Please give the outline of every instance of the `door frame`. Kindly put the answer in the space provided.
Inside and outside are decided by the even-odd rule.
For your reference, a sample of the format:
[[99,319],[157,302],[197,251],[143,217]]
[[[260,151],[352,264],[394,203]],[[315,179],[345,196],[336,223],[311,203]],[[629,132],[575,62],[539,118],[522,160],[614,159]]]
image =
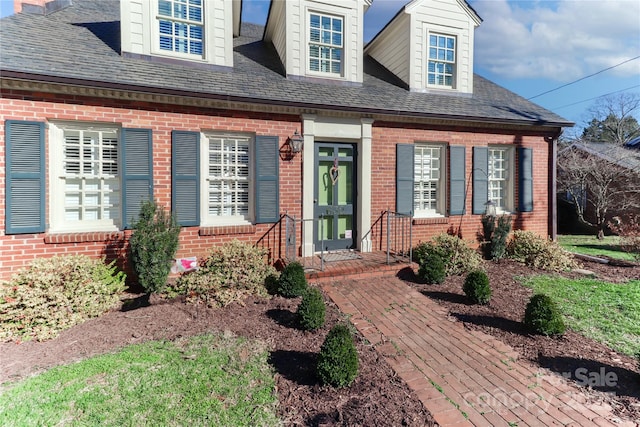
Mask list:
[[[304,146],[302,154],[302,218],[306,220],[314,217],[314,193],[316,169],[313,167],[315,154],[314,146],[316,141],[354,143],[358,153],[356,165],[357,198],[356,203],[358,209],[355,224],[357,232],[354,238],[355,247],[362,252],[370,252],[373,247],[368,233],[371,227],[371,167],[372,145],[372,125],[375,119],[358,117],[331,117],[312,114],[302,114],[302,134],[304,138]],[[303,257],[313,256],[321,248],[315,248],[313,227],[305,221],[302,232],[301,253]]]
[[[314,144],[314,169],[319,172],[320,164],[320,154],[319,152],[321,148],[332,148],[332,156],[324,156],[324,161],[337,159],[338,163],[343,162],[350,162],[352,166],[352,172],[349,177],[338,175],[336,183],[332,183],[334,189],[332,192],[332,204],[324,207],[327,211],[336,209],[331,214],[332,220],[331,229],[333,233],[328,240],[322,241],[318,238],[321,225],[319,219],[322,214],[323,208],[318,205],[318,201],[320,193],[320,183],[318,179],[318,173],[314,174],[314,244],[316,251],[321,250],[329,251],[334,250],[344,250],[355,249],[358,234],[357,223],[357,214],[358,210],[357,203],[358,186],[357,173],[357,144],[348,142],[335,142],[319,141]],[[348,178],[351,179],[351,205],[339,205],[338,202],[341,196],[337,190],[340,189],[335,185],[340,181]],[[351,227],[350,231],[351,237],[340,239],[338,236],[339,230],[339,214],[351,215]],[[343,157],[338,156],[340,148],[347,148],[352,150],[351,156]],[[346,213],[340,211],[341,206],[348,207]],[[327,185],[332,178],[327,175],[326,179]],[[324,248],[319,247],[324,242]]]

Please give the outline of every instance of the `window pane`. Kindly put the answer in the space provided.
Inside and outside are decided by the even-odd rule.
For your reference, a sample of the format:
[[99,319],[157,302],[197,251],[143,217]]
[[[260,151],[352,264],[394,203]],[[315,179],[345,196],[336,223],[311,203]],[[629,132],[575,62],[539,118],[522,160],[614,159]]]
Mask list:
[[171,16],[171,3],[168,1],[163,0],[159,0],[158,6],[159,8],[159,14],[165,16]]
[[310,31],[310,40],[313,42],[319,42],[320,40],[320,30],[318,29],[312,28]]
[[319,15],[311,14],[310,17],[310,22],[311,28],[320,28],[320,17]]
[[323,30],[330,30],[331,28],[331,18],[327,17],[328,16],[323,16],[321,19],[321,26]]
[[242,216],[248,220],[250,195],[250,166],[249,139],[240,137],[212,137],[209,141],[209,165],[208,210],[210,216]]

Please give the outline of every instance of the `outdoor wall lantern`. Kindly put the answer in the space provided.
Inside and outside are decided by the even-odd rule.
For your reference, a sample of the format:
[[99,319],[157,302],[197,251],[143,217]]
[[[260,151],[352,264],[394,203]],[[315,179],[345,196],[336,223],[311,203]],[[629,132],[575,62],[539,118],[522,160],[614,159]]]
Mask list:
[[495,203],[491,200],[490,200],[485,203],[486,210],[485,208],[485,215],[487,216],[491,216],[495,217],[496,215],[496,207]]
[[296,130],[292,136],[288,138],[288,143],[291,149],[292,153],[299,153],[302,151],[304,140],[303,136],[299,134],[297,130]]

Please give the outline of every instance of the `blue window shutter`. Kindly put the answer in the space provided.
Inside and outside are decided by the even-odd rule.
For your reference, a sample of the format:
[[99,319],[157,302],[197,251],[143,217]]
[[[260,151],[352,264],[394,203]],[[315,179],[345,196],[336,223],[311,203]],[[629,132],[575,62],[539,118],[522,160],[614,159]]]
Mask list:
[[179,225],[184,226],[198,226],[200,223],[200,184],[199,180],[200,172],[200,132],[172,131],[172,212],[177,218]]
[[40,233],[45,231],[45,169],[44,132],[44,123],[7,120],[5,124],[6,172],[5,230],[6,234]]
[[123,177],[123,187],[122,191],[123,201],[123,222],[125,228],[131,228],[132,224],[136,222],[139,214],[142,203],[153,198],[153,173],[152,166],[153,162],[152,149],[152,133],[150,129],[122,129]]
[[277,222],[280,216],[279,207],[279,138],[276,136],[256,136],[255,145],[255,174],[256,178],[255,193],[255,223],[273,223]]
[[532,149],[519,147],[518,151],[519,165],[519,212],[533,212],[533,178],[532,174],[533,160]]
[[473,214],[483,214],[486,210],[486,204],[488,200],[488,147],[473,147]]
[[414,144],[396,144],[396,212],[404,214],[412,214],[414,207],[414,169],[415,165],[414,152]]
[[450,191],[449,195],[450,199],[450,215],[463,215],[465,212],[465,190],[466,174],[465,167],[466,155],[464,146],[450,146],[449,168],[450,186]]

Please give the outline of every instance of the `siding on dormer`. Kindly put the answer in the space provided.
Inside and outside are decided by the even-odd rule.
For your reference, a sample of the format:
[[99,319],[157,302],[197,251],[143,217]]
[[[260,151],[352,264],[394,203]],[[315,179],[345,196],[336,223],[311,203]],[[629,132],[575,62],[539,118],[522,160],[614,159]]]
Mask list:
[[[473,51],[475,27],[479,25],[481,19],[461,0],[414,0],[408,4],[366,48],[364,53],[375,59],[408,85],[411,91],[424,91],[435,90],[470,94],[473,90]],[[428,36],[431,32],[456,38],[456,62],[453,88],[443,88],[427,85]]]
[[406,14],[402,14],[385,29],[385,39],[384,43],[376,43],[368,50],[368,54],[409,86],[410,66],[410,36],[410,16]]
[[[264,40],[273,44],[281,60],[287,76],[298,76],[358,83],[362,83],[363,73],[363,14],[368,2],[361,0],[325,0],[321,1],[311,0],[273,0],[268,20],[266,26]],[[343,18],[343,71],[341,76],[310,72],[308,68],[309,18],[309,12],[338,16]]]
[[170,52],[160,51],[157,46],[158,31],[157,10],[157,0],[121,0],[120,4],[121,26],[121,49],[123,53],[129,53],[147,56],[154,56],[177,59],[227,67],[233,67],[233,10],[234,2],[228,1],[205,1],[203,9],[204,54],[202,58],[195,56],[175,55]]
[[461,7],[457,0],[430,0],[422,3],[421,7],[416,7],[412,15],[412,30],[415,42],[415,60],[410,87],[419,90],[427,87],[426,77],[427,73],[427,33],[432,32],[456,36],[457,49],[456,68],[456,84],[455,91],[465,93],[472,93],[473,87],[473,45],[474,25],[466,11]]

